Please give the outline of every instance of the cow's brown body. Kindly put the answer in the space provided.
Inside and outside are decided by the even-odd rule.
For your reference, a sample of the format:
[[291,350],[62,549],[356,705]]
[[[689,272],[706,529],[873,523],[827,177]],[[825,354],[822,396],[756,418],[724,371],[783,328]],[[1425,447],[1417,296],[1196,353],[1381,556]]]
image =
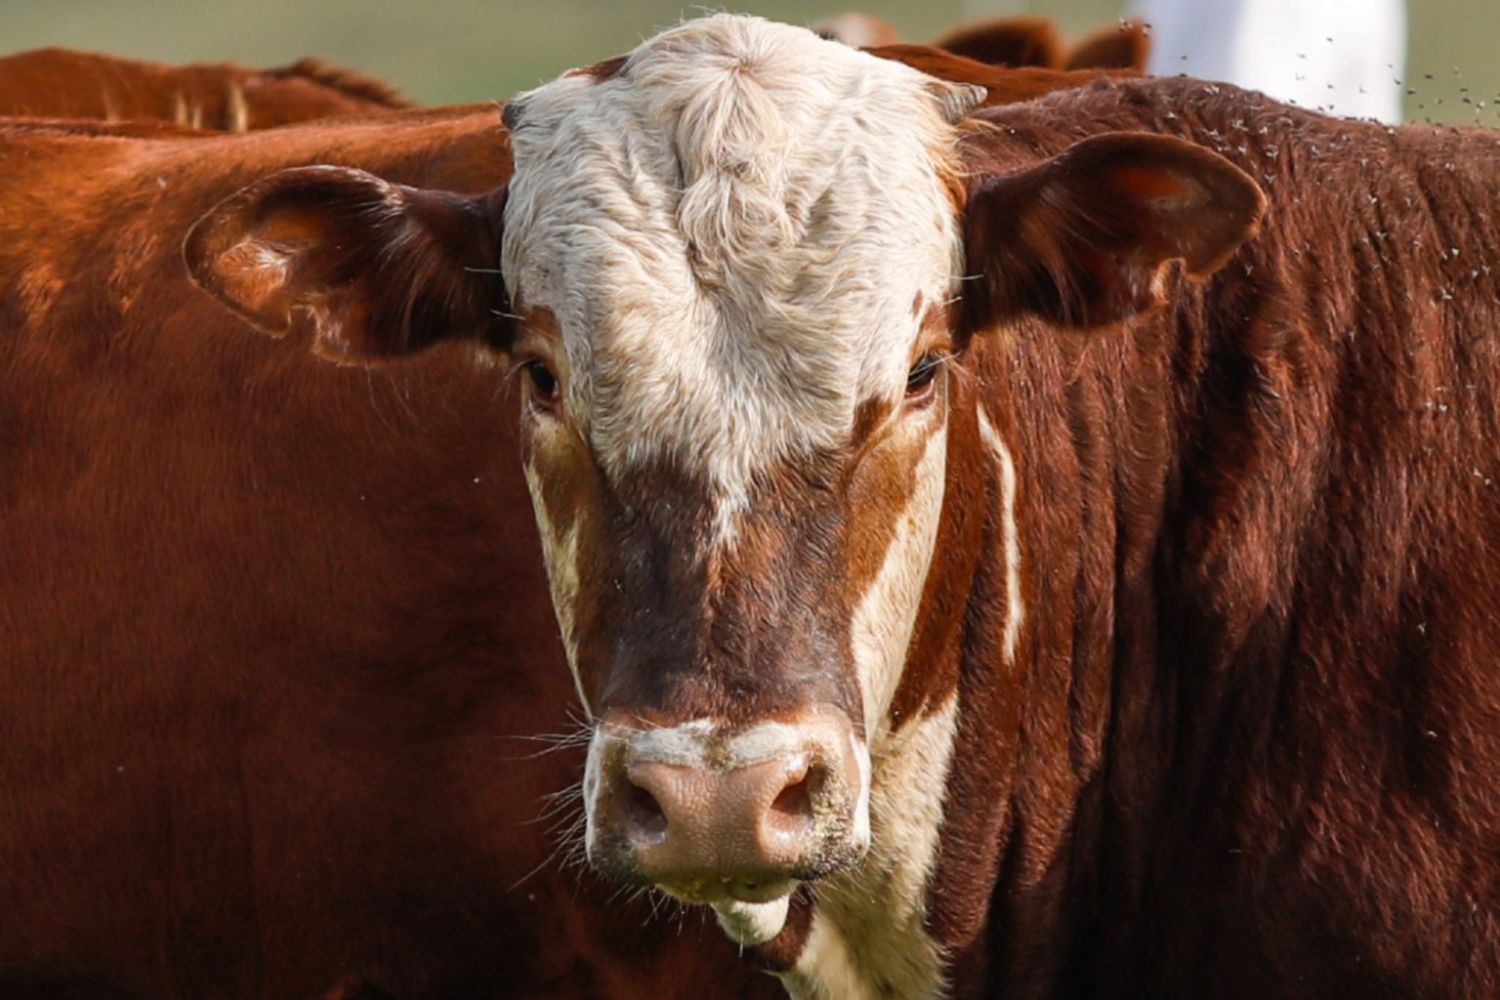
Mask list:
[[330,371],[299,344],[259,339],[189,285],[180,250],[190,224],[246,182],[307,162],[357,165],[395,181],[461,192],[484,192],[509,177],[509,151],[494,108],[484,105],[232,138],[188,134],[169,125],[10,122],[0,137],[0,539],[0,788],[0,996],[11,997],[671,997],[776,993],[776,982],[750,969],[699,914],[650,920],[646,904],[610,902],[611,890],[559,863],[577,803],[546,799],[577,781],[581,748],[537,739],[578,729],[514,448],[514,398],[462,348],[439,348],[420,362],[374,371]]
[[[970,423],[951,447],[950,510],[923,621],[967,600],[962,642],[950,648],[918,631],[907,686],[908,706],[956,684],[963,716],[929,924],[955,951],[960,996],[1490,996],[1500,989],[1500,342],[1500,135],[1429,127],[1394,130],[1314,116],[1232,89],[1183,80],[1096,86],[985,114],[965,159],[976,173],[1006,172],[1103,130],[1147,130],[1186,137],[1229,158],[1263,186],[1270,207],[1260,233],[1202,287],[1173,277],[1164,310],[1111,329],[1075,332],[1025,318],[996,339],[981,330],[969,351],[970,391],[1017,454],[1024,596],[1032,617],[1015,673],[994,669],[1000,625],[993,599],[1002,561],[992,522],[997,487]],[[970,233],[971,268],[991,237]]]
[[201,64],[178,66],[58,48],[45,48],[0,57],[0,115],[94,119],[103,121],[158,120],[199,129],[238,132],[339,115],[383,113],[408,105],[393,89],[371,77],[312,59],[273,69],[253,69],[231,64]]

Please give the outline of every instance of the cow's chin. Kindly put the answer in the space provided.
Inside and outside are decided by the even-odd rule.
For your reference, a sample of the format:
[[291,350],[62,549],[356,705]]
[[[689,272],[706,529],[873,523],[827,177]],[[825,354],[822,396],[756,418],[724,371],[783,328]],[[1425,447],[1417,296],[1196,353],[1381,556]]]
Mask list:
[[732,901],[714,906],[717,921],[726,935],[737,944],[748,947],[760,945],[770,941],[780,934],[787,920],[791,896],[789,892],[767,902],[750,902]]
[[748,947],[765,943],[778,935],[786,922],[791,896],[799,884],[796,880],[786,879],[769,882],[751,882],[727,879],[717,880],[700,879],[688,883],[662,884],[657,887],[667,894],[685,903],[707,905],[714,910],[718,923],[728,937],[737,944]]

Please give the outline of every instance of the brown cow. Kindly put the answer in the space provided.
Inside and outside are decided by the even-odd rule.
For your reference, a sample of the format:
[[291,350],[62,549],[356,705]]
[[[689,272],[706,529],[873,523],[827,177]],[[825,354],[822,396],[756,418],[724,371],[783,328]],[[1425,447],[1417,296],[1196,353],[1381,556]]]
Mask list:
[[[932,47],[995,66],[1073,70],[1094,69],[1143,71],[1151,48],[1145,22],[1129,19],[1095,31],[1070,47],[1066,47],[1054,23],[1048,18],[1023,16],[995,18],[966,24],[948,31],[929,43]],[[813,29],[825,38],[868,49],[901,44],[900,32],[882,19],[859,12],[849,12],[816,24]]]
[[1139,20],[1127,20],[1095,30],[1070,47],[1064,45],[1053,23],[1045,18],[1011,17],[976,21],[947,31],[928,44],[949,52],[996,65],[1027,66],[1072,70],[1085,69],[1119,69],[1144,70],[1150,50],[1150,40],[1145,23]]
[[[777,987],[739,962],[716,929],[691,916],[650,922],[646,903],[604,905],[612,893],[556,863],[576,799],[548,800],[576,780],[581,749],[542,736],[570,733],[569,677],[550,614],[526,490],[515,460],[514,404],[494,371],[475,370],[465,350],[434,349],[419,365],[331,374],[300,346],[234,334],[238,324],[186,281],[181,242],[191,222],[251,178],[317,160],[368,168],[396,180],[472,192],[492,188],[509,174],[509,148],[491,104],[251,136],[202,136],[160,127],[15,123],[0,125],[0,574],[0,900],[0,995],[8,1000],[210,998],[699,997]],[[450,277],[481,294],[491,277],[461,270]],[[480,246],[469,262],[493,262]]]
[[238,132],[339,115],[383,113],[409,106],[395,90],[371,77],[314,59],[305,59],[286,67],[258,70],[229,63],[176,66],[58,48],[43,48],[0,58],[0,115],[116,121],[141,119],[173,122],[190,128]]
[[[205,217],[187,242],[187,262],[203,286],[266,331],[306,335],[337,359],[389,358],[447,338],[500,347],[523,378],[519,441],[573,676],[594,728],[585,786],[590,860],[614,876],[715,906],[724,929],[775,965],[796,996],[862,996],[1494,996],[1500,989],[1500,289],[1496,133],[1382,127],[1323,118],[1227,87],[1180,79],[1107,82],[963,119],[978,96],[789,27],[722,15],[670,29],[606,73],[559,79],[507,105],[517,168],[507,189],[472,199],[396,186],[355,170],[294,171],[260,180]],[[469,297],[446,294],[468,252],[500,260],[511,303],[493,327]]]
[[[558,862],[579,844],[560,835],[579,811],[576,795],[549,801],[582,773],[582,742],[545,736],[580,732],[567,706],[571,684],[546,593],[502,370],[474,367],[462,346],[436,347],[413,365],[329,373],[298,344],[259,339],[188,285],[180,250],[189,225],[245,182],[317,161],[365,169],[395,182],[476,195],[509,179],[509,146],[489,105],[312,125],[273,136],[203,136],[168,124],[12,121],[0,125],[0,598],[0,990],[3,998],[325,997],[329,1000],[491,997],[591,998],[753,996],[780,986],[750,969],[699,915],[608,900],[612,893]],[[486,304],[494,253],[486,237],[449,273],[449,294],[392,301],[392,315],[460,301]],[[258,222],[278,229],[276,253],[317,239],[290,215],[268,212]],[[437,213],[462,203],[455,195],[437,198]]]

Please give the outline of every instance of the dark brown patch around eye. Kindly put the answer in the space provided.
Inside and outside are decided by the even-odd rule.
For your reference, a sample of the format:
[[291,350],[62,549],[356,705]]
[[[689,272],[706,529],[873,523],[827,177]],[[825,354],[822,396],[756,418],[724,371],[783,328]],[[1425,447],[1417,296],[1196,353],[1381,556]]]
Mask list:
[[922,399],[931,393],[935,380],[943,365],[944,357],[935,353],[928,353],[921,356],[908,372],[906,395],[909,402]]
[[551,370],[540,360],[532,359],[523,363],[522,367],[530,386],[533,399],[538,406],[548,409],[554,408],[561,402],[561,389],[559,381]]

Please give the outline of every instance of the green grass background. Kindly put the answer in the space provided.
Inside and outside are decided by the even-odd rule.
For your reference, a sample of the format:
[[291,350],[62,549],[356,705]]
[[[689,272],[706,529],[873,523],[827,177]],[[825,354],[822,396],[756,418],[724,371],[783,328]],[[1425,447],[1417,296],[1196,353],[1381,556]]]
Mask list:
[[[234,59],[250,65],[274,65],[311,53],[360,68],[394,83],[414,99],[428,104],[500,98],[548,79],[564,69],[623,52],[656,29],[707,9],[658,0],[434,0],[428,3],[361,0],[0,0],[0,51],[62,45],[170,61]],[[1500,0],[1410,0],[1411,40],[1406,81],[1417,93],[1406,98],[1408,119],[1473,121],[1500,127],[1500,59],[1495,56]],[[806,24],[856,5],[890,20],[912,40],[921,40],[958,21],[983,14],[1043,13],[1054,17],[1067,32],[1081,32],[1118,18],[1124,0],[834,0],[805,4],[776,0],[748,0],[732,8]],[[1487,102],[1483,111],[1462,102],[1464,86],[1471,100]]]

